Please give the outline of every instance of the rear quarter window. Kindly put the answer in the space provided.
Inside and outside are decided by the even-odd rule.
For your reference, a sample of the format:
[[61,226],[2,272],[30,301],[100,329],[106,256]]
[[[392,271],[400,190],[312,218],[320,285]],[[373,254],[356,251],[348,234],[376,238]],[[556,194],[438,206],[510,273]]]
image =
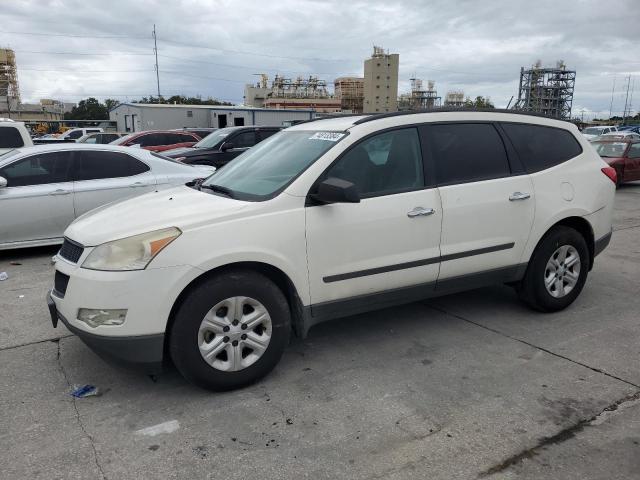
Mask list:
[[24,142],[18,129],[13,127],[0,127],[0,148],[18,148],[24,146]]
[[582,148],[571,132],[558,128],[526,124],[512,124],[502,123],[502,127],[516,150],[527,172],[532,173],[547,169],[576,157],[582,153]]

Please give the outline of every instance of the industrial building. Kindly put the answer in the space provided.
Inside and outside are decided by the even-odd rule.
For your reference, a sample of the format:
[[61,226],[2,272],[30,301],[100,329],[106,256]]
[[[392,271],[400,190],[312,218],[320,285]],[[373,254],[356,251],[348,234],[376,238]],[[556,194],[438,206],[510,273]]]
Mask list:
[[435,82],[431,80],[428,80],[426,89],[424,88],[422,80],[417,78],[411,78],[411,92],[399,95],[397,108],[401,111],[414,110],[418,110],[436,108],[441,106],[441,98],[435,89]]
[[450,108],[461,108],[465,106],[465,99],[464,92],[459,90],[453,91],[448,91],[446,95],[445,94],[444,106]]
[[304,110],[253,108],[244,106],[221,106],[199,105],[124,103],[113,108],[109,114],[111,120],[117,122],[117,131],[124,132],[132,132],[155,129],[169,129],[191,127],[202,127],[223,128],[229,126],[260,125],[281,125],[285,122],[300,120],[309,120],[314,118],[314,110]]
[[328,92],[326,81],[320,79],[316,76],[311,76],[304,78],[300,76],[294,80],[276,75],[269,87],[269,77],[265,74],[259,74],[261,78],[257,84],[247,84],[245,88],[244,101],[245,105],[258,108],[309,110],[324,113],[330,113],[341,112],[341,102]]
[[340,108],[343,113],[363,113],[364,93],[364,77],[340,77],[335,79],[334,84],[334,95],[340,102]]
[[563,61],[558,61],[555,68],[543,68],[539,59],[532,68],[528,69],[521,68],[519,86],[518,98],[515,105],[515,109],[535,112],[562,119],[569,119],[571,114],[573,95],[576,75],[576,71],[568,70]]
[[364,94],[363,113],[390,112],[398,111],[398,86],[399,54],[390,54],[380,47],[374,45],[374,50],[371,58],[365,60],[364,69]]

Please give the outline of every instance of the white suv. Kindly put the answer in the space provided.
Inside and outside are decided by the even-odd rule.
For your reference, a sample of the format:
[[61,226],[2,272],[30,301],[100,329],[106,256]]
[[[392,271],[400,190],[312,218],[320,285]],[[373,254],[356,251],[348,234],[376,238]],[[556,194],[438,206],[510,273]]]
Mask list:
[[48,300],[54,327],[59,319],[98,353],[118,361],[150,366],[170,358],[185,377],[200,386],[218,391],[243,386],[267,374],[279,361],[292,331],[304,337],[311,326],[325,320],[495,283],[512,283],[524,301],[540,311],[551,312],[566,308],[580,294],[595,258],[610,242],[616,172],[604,162],[571,123],[529,115],[501,112],[438,112],[345,117],[306,122],[287,129],[262,142],[200,184],[156,192],[99,209],[76,220],[65,232],[66,240],[58,256],[54,287]]

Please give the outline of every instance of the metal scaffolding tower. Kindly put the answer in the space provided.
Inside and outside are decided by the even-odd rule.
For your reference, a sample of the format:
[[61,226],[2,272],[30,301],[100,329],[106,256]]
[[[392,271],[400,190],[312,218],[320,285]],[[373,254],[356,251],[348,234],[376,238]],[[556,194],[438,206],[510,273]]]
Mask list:
[[17,74],[17,69],[14,51],[10,49],[0,49],[0,110],[5,110],[9,111],[16,109],[20,102],[20,95]]
[[411,78],[411,92],[408,94],[401,94],[398,100],[398,110],[417,110],[430,109],[440,107],[441,101],[441,97],[436,93],[434,81],[428,80],[427,85],[427,89],[424,89],[422,80],[417,78]]
[[564,119],[570,118],[571,113],[576,71],[567,70],[566,66],[563,61],[559,61],[555,68],[545,68],[541,66],[541,61],[537,61],[533,67],[526,70],[521,68],[518,99],[513,109],[541,113],[553,117]]

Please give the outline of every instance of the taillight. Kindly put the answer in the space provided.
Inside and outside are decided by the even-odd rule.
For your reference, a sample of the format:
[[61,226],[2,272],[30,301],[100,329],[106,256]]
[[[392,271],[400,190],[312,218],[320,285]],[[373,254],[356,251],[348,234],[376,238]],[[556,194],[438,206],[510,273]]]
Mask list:
[[600,170],[615,184],[617,184],[617,174],[616,170],[612,167],[605,167]]

